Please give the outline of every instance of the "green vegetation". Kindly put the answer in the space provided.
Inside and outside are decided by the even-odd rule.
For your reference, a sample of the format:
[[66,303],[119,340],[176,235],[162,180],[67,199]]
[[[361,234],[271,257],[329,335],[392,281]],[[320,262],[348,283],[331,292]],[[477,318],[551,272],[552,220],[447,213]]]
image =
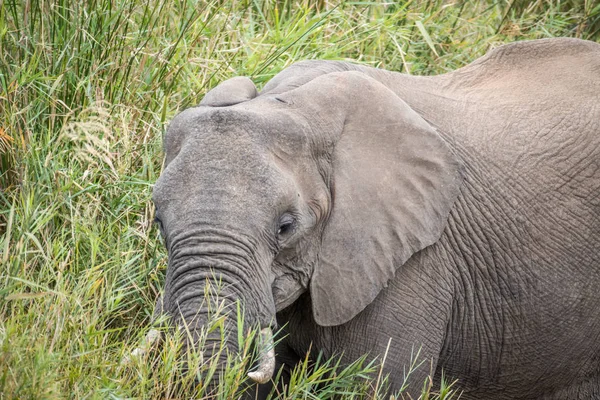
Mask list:
[[[590,0],[472,1],[344,2],[314,1],[86,0],[0,0],[0,399],[107,398],[160,398],[201,396],[201,385],[210,371],[209,362],[201,363],[193,352],[189,365],[205,365],[180,376],[182,365],[174,356],[181,342],[178,333],[168,333],[162,345],[139,361],[123,367],[119,360],[138,345],[148,329],[154,302],[161,288],[167,259],[153,222],[151,188],[162,167],[161,141],[165,125],[178,111],[199,102],[205,92],[222,80],[237,75],[251,76],[259,87],[279,71],[297,60],[319,58],[347,60],[412,74],[439,74],[467,64],[493,47],[510,41],[559,36],[600,40],[600,4]],[[334,360],[320,360],[312,370],[300,364],[286,393],[279,393],[280,398],[377,398],[376,388],[385,387],[385,377],[378,377],[379,364],[362,360],[344,369]],[[223,399],[241,387],[249,356],[233,359],[224,381]],[[423,398],[447,398],[453,391],[425,383]]]

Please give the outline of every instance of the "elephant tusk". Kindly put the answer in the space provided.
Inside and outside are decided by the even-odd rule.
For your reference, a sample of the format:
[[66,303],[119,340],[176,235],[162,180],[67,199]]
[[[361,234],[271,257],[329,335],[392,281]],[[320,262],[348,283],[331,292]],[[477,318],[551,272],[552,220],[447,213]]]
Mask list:
[[257,370],[248,373],[248,377],[257,383],[262,384],[267,383],[273,376],[275,368],[275,354],[273,338],[273,334],[271,328],[265,328],[260,331],[259,341],[259,345],[261,348],[261,352],[259,358],[259,365]]
[[129,354],[124,356],[121,362],[122,366],[128,364],[134,359],[142,356],[147,353],[149,349],[161,336],[161,332],[155,329],[151,329],[147,334],[144,339],[142,343],[139,347],[135,349]]

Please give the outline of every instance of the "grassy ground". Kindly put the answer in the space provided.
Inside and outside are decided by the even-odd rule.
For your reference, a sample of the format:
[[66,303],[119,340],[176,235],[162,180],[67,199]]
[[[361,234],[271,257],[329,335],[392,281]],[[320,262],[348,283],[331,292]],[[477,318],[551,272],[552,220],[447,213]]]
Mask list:
[[[260,87],[276,73],[297,60],[316,58],[341,59],[412,74],[434,74],[457,69],[504,42],[558,36],[600,40],[600,5],[594,1],[453,1],[363,2],[293,1],[95,0],[0,0],[0,399],[107,398],[173,398],[190,389],[200,396],[203,388],[194,386],[193,376],[206,373],[195,370],[186,378],[177,378],[178,363],[174,358],[179,340],[171,334],[164,345],[145,360],[121,367],[121,357],[136,346],[147,330],[154,301],[161,288],[167,257],[152,223],[151,189],[162,168],[161,140],[166,123],[181,109],[198,103],[206,91],[224,79],[238,75],[251,76]],[[361,361],[343,370],[332,361],[321,363],[314,373],[299,367],[284,398],[327,398],[340,393],[346,398],[374,398],[372,387],[381,387],[383,379],[368,381],[365,376],[377,377],[378,365]],[[237,362],[227,374],[225,399],[242,383],[244,362]],[[325,377],[335,369],[335,379]]]

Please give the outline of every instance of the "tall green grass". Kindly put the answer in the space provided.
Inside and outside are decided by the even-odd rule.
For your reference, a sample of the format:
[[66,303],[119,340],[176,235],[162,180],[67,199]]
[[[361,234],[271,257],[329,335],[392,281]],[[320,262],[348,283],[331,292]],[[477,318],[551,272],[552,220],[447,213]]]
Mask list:
[[[136,347],[148,327],[154,303],[162,285],[167,258],[152,222],[151,188],[162,167],[161,142],[165,124],[181,109],[198,103],[206,91],[224,79],[238,75],[251,76],[259,87],[281,70],[295,61],[314,58],[341,59],[412,74],[437,74],[463,66],[491,48],[509,41],[561,36],[600,40],[600,5],[592,1],[459,1],[357,2],[300,1],[88,0],[3,0],[0,9],[0,399],[77,398],[174,398],[189,390],[201,396],[196,370],[180,376],[181,364],[174,356],[181,341],[173,331],[148,358],[126,367],[119,364],[122,356]],[[322,360],[312,369],[300,364],[283,398],[377,397],[378,365],[364,359],[344,368],[333,360]],[[241,369],[249,362],[237,359],[230,370],[229,391],[243,388]],[[424,388],[424,398],[437,391],[444,399],[447,387]]]

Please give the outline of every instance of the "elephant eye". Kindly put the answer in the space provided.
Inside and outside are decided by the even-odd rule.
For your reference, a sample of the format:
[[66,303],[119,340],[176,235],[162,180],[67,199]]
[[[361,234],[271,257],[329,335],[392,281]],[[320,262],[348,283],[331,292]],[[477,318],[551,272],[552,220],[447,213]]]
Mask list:
[[277,231],[277,235],[281,238],[282,238],[289,235],[289,234],[293,233],[295,226],[295,220],[293,216],[289,214],[285,214],[283,215],[282,215],[279,221],[279,226]]

